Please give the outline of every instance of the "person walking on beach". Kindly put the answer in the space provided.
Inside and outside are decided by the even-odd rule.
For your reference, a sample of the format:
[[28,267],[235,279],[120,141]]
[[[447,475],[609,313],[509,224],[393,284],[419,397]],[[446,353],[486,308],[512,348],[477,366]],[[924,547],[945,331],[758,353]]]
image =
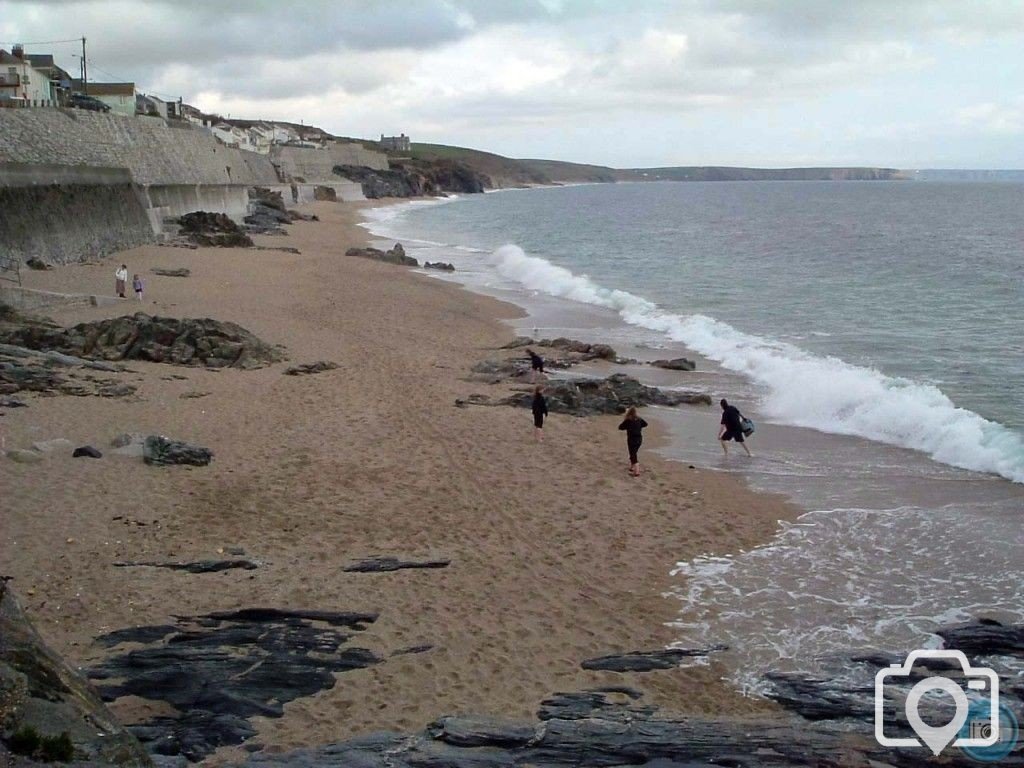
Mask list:
[[138,301],[143,302],[143,293],[144,287],[143,282],[139,275],[135,274],[133,277],[133,289],[137,297]]
[[536,442],[543,442],[543,427],[544,421],[548,414],[548,408],[546,399],[543,394],[543,386],[537,385],[534,391],[532,403],[532,408],[535,430],[534,434]]
[[719,402],[723,411],[718,438],[726,456],[728,456],[727,441],[733,440],[742,446],[748,457],[752,455],[744,439],[744,418],[736,406],[730,405],[724,398]]
[[629,473],[635,477],[640,475],[641,471],[638,459],[638,453],[643,441],[642,430],[648,426],[647,422],[637,415],[636,407],[629,407],[622,422],[617,429],[627,432],[627,443],[630,465]]
[[115,289],[118,297],[125,298],[126,285],[128,277],[127,265],[123,264],[115,271]]
[[536,382],[538,373],[543,376],[544,374],[544,361],[542,357],[534,352],[531,348],[526,350],[531,362],[531,378],[533,382]]

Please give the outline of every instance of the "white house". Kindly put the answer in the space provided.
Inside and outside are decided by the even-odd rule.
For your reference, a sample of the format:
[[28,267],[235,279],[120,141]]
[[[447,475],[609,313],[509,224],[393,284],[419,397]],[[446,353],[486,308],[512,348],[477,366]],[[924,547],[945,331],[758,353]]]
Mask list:
[[72,81],[74,90],[80,93],[84,93],[108,105],[112,114],[131,116],[136,115],[136,95],[135,84],[131,82],[97,82],[91,81],[84,83],[79,78]]
[[57,106],[56,96],[53,92],[50,79],[48,74],[35,68],[20,45],[15,45],[10,53],[0,48],[0,100],[10,101],[23,106]]

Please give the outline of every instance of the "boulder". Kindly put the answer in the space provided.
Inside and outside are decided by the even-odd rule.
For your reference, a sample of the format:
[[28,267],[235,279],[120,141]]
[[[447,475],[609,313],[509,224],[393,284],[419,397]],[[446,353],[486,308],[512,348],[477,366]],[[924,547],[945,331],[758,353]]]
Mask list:
[[336,369],[339,368],[338,364],[328,361],[316,361],[318,362],[309,363],[287,368],[284,372],[287,375],[297,376],[298,375],[309,375]]
[[24,325],[0,332],[0,340],[34,350],[107,360],[139,360],[191,366],[257,368],[282,360],[283,354],[237,324],[208,318],[186,319],[151,316],[144,313],[79,324],[68,329]]
[[85,457],[97,459],[102,458],[102,454],[99,450],[92,446],[87,445],[75,449],[72,455],[75,458]]
[[394,247],[386,252],[379,249],[370,247],[362,248],[351,248],[346,251],[347,256],[366,258],[393,264],[416,267],[420,265],[415,258],[407,256],[401,243],[396,243]]
[[439,271],[454,272],[455,268],[451,263],[443,262],[432,262],[426,261],[423,266],[426,269],[438,270]]
[[44,271],[53,269],[53,267],[37,257],[31,257],[25,261],[26,266],[33,270]]
[[[0,765],[8,765],[6,751],[12,747],[12,734],[20,732],[54,744],[58,739],[68,745],[73,753],[72,766],[115,766],[144,768],[153,764],[136,739],[121,726],[106,708],[93,688],[44,643],[25,615],[6,579],[0,577],[0,738]],[[33,765],[37,763],[12,763],[16,765]]]
[[188,268],[157,268],[159,267],[149,270],[154,274],[161,276],[174,277],[189,277],[191,273]]
[[177,221],[181,233],[190,242],[198,246],[217,247],[250,247],[254,244],[251,238],[226,214],[203,211],[195,211],[181,216]]
[[692,361],[686,358],[676,358],[672,359],[664,359],[652,361],[650,365],[656,367],[670,370],[683,371],[692,371],[696,370],[696,364]]
[[404,569],[436,569],[445,568],[450,565],[450,560],[444,559],[414,560],[405,560],[389,556],[378,556],[363,559],[342,569],[346,572],[369,573],[391,572]]
[[176,465],[207,466],[212,460],[213,454],[209,449],[179,441],[171,440],[163,436],[150,435],[146,438],[143,447],[143,458],[146,464],[161,466]]
[[36,463],[43,461],[44,455],[38,452],[32,450],[16,449],[11,449],[6,451],[6,456],[11,460],[17,463],[29,464]]
[[338,202],[337,191],[332,187],[321,185],[316,185],[313,190],[314,196],[314,200],[320,201]]

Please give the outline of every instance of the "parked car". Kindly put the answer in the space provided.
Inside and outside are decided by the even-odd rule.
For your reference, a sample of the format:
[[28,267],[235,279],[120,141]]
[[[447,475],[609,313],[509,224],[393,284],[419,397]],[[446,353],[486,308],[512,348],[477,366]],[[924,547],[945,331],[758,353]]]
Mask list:
[[83,93],[74,93],[69,96],[68,105],[70,107],[106,113],[110,111],[110,106],[96,98]]

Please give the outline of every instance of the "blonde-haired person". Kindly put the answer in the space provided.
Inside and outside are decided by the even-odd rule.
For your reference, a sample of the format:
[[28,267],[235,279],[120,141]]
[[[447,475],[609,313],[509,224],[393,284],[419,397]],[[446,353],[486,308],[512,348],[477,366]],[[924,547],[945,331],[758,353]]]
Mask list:
[[623,422],[619,425],[618,429],[627,432],[627,443],[630,465],[629,473],[635,477],[641,475],[641,470],[638,458],[638,453],[643,441],[642,430],[648,426],[647,422],[638,416],[636,407],[630,407],[626,412]]

